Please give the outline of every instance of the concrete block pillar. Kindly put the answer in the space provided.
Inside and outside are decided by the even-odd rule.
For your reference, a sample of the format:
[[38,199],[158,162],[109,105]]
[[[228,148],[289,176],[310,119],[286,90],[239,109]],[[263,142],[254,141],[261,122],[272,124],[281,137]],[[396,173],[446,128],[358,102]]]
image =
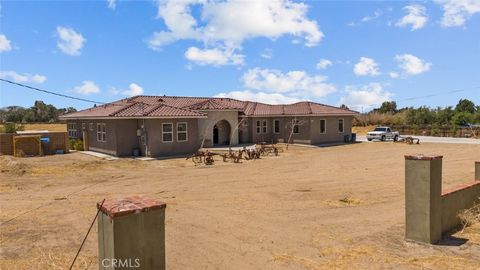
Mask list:
[[480,161],[476,161],[475,164],[475,179],[476,181],[480,181]]
[[97,207],[101,210],[98,219],[99,268],[100,270],[113,269],[165,270],[165,232],[164,225],[166,204],[142,195],[136,195],[128,198],[106,200],[101,208],[99,203]]
[[434,155],[407,155],[405,158],[405,197],[406,219],[406,239],[420,242],[433,244],[441,240],[442,233],[441,226],[441,220],[442,164],[442,156]]

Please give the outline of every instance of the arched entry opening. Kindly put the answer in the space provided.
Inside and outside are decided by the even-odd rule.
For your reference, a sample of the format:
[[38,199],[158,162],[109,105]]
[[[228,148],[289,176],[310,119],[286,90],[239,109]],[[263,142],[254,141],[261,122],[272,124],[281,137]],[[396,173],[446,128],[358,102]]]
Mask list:
[[213,144],[216,145],[228,145],[230,141],[230,136],[231,128],[229,123],[225,120],[221,120],[214,125],[213,130]]

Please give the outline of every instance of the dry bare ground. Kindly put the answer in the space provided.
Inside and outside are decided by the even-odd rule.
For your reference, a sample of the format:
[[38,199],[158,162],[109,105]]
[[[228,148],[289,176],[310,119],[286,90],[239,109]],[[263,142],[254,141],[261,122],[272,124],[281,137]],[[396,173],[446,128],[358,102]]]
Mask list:
[[[22,125],[24,128],[24,130],[39,130],[58,131],[67,131],[67,126],[66,124],[56,123],[29,123],[27,124],[22,124]],[[2,131],[4,130],[4,126],[0,124],[0,131]]]
[[[322,148],[293,147],[279,156],[238,164],[218,162],[212,166],[196,166],[182,158],[165,160],[145,161],[126,159],[107,161],[77,153],[45,157],[27,158],[0,157],[1,231],[0,269],[66,269],[73,258],[96,211],[94,204],[106,197],[120,197],[135,194],[145,194],[167,202],[166,223],[167,269],[459,269],[477,269],[480,258],[480,225],[476,224],[453,236],[469,240],[461,245],[444,245],[426,246],[404,242],[404,154],[433,153],[444,155],[444,189],[473,179],[474,160],[480,160],[480,145],[445,145],[429,144],[411,145],[388,143],[361,143],[351,145]],[[97,257],[97,234],[95,226],[79,258],[77,269],[98,269]]]

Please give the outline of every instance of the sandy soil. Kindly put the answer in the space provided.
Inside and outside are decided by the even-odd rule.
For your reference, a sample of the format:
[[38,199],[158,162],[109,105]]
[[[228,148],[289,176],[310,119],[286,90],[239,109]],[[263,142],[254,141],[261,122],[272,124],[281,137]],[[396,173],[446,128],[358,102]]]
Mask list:
[[[473,179],[474,160],[480,160],[480,145],[445,145],[429,144],[411,145],[388,143],[359,143],[359,144],[322,148],[294,147],[278,156],[238,164],[218,162],[213,166],[194,166],[192,162],[181,159],[142,161],[126,159],[107,161],[77,153],[47,157],[25,158],[0,157],[1,239],[0,269],[67,269],[96,212],[95,203],[106,197],[120,197],[135,194],[146,194],[166,202],[166,240],[168,269],[453,269],[477,269],[480,258],[480,223],[456,234],[442,245],[427,246],[404,242],[404,154],[425,153],[444,154],[444,189]],[[80,255],[77,269],[97,269],[97,233],[95,225]]]

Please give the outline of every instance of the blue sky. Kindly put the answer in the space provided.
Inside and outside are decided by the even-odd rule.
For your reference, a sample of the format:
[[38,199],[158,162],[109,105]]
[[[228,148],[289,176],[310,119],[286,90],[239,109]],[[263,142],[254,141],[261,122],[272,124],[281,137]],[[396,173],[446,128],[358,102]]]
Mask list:
[[[460,98],[468,98],[480,105],[480,0],[396,1],[207,1],[2,1],[0,12],[0,77],[44,89],[98,101],[108,102],[136,94],[194,96],[224,96],[273,103],[289,103],[301,100],[310,100],[335,105],[344,103],[353,109],[366,111],[386,100],[395,100],[401,106],[438,106],[455,105]],[[0,82],[0,107],[12,105],[31,106],[36,99],[62,107],[72,106],[81,109],[93,104],[66,99],[32,91]]]

